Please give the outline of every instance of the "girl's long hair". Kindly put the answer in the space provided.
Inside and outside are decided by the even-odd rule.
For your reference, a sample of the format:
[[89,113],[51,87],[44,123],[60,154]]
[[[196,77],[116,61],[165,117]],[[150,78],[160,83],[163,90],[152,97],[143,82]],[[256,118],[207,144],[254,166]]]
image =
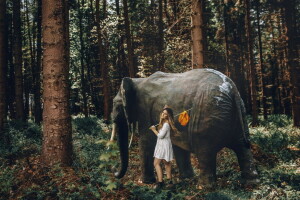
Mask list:
[[158,128],[159,131],[163,126],[163,123],[166,121],[162,118],[162,114],[164,110],[166,110],[168,114],[168,121],[171,128],[171,134],[175,134],[179,132],[178,131],[176,127],[175,126],[173,111],[171,108],[167,107],[163,109],[160,116],[160,120]]

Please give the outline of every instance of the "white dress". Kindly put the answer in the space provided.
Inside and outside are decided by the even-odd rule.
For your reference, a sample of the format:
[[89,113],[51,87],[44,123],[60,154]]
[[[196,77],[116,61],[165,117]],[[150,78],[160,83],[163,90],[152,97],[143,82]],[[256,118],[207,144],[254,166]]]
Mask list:
[[168,162],[174,159],[173,152],[173,150],[170,135],[170,126],[168,123],[164,123],[162,128],[160,129],[158,134],[157,137],[157,141],[154,153],[154,157],[159,159],[163,159],[167,161]]

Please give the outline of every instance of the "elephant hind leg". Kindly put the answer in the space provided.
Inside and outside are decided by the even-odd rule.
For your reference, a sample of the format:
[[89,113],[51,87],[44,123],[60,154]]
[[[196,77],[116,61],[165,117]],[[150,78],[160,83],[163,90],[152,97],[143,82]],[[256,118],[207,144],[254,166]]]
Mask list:
[[200,151],[196,153],[198,159],[200,171],[200,177],[199,184],[209,188],[209,187],[213,187],[216,181],[216,159],[217,153],[215,152]]
[[179,170],[180,176],[180,178],[184,179],[185,178],[190,178],[194,176],[193,167],[192,169],[191,161],[190,152],[184,150],[174,145],[173,144],[173,149],[176,161],[177,166]]
[[232,148],[235,153],[236,153],[241,171],[241,175],[243,183],[246,184],[255,184],[259,182],[258,178],[258,174],[255,166],[254,161],[250,148],[248,148],[246,147],[242,145],[237,147]]

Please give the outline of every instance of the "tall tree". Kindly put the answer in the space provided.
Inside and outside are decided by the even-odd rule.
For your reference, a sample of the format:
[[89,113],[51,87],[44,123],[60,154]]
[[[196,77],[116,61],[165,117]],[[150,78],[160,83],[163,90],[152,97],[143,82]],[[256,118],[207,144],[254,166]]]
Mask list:
[[128,10],[128,5],[127,0],[123,0],[124,17],[125,25],[126,41],[128,53],[128,62],[129,74],[131,78],[136,77],[137,69],[137,68],[134,63],[134,51],[132,43],[132,38],[130,28],[130,24]]
[[247,42],[248,50],[248,64],[250,71],[250,84],[251,94],[252,114],[252,126],[257,126],[258,124],[258,119],[257,100],[257,94],[255,81],[256,73],[255,67],[253,61],[253,51],[252,42],[253,44],[251,31],[250,12],[250,5],[249,0],[245,0],[246,16],[245,15],[246,27]]
[[193,0],[191,6],[191,13],[192,11],[191,18],[191,22],[192,26],[191,30],[192,46],[192,68],[203,68],[204,66],[204,43],[205,37],[203,29],[203,21],[204,23],[203,16],[203,10],[204,0]]
[[287,48],[287,66],[289,71],[290,81],[290,95],[292,108],[293,122],[294,126],[299,127],[300,127],[300,73],[299,56],[298,49],[297,45],[299,45],[299,40],[296,29],[296,20],[295,1],[284,0],[283,2],[284,6],[285,24],[286,28]]
[[243,52],[244,44],[243,40],[245,31],[244,24],[245,18],[240,5],[235,4],[233,0],[224,0],[223,6],[224,8],[223,14],[225,31],[225,44],[226,62],[227,60],[226,67],[227,75],[235,82],[243,100],[245,101],[247,99],[246,95],[244,70],[243,67],[243,61],[244,57]]
[[69,111],[69,91],[70,89],[68,81],[69,73],[69,47],[68,0],[43,0],[42,7],[43,49],[44,47],[43,56],[43,99],[44,103],[43,118],[43,134],[42,157],[45,164],[50,165],[60,163],[63,165],[70,165],[72,161],[71,157],[72,153],[72,134],[71,119]]
[[86,91],[85,70],[86,66],[84,62],[85,54],[85,44],[83,38],[83,24],[82,19],[83,21],[83,15],[82,10],[84,7],[84,0],[78,0],[77,5],[78,3],[78,9],[79,27],[79,31],[80,49],[80,56],[81,74],[81,90],[83,101],[83,112],[86,118],[87,116],[88,118],[87,96]]
[[13,0],[13,52],[13,62],[15,70],[15,91],[16,111],[16,119],[20,120],[24,120],[24,113],[23,94],[23,81],[22,60],[22,43],[21,22],[20,10],[21,10],[20,0]]
[[266,90],[264,78],[264,68],[263,55],[262,40],[261,36],[262,32],[261,33],[260,16],[260,0],[256,0],[256,14],[258,35],[259,53],[259,68],[261,72],[259,79],[260,84],[261,88],[261,97],[262,101],[263,113],[264,119],[267,119],[267,114],[266,95]]
[[7,27],[5,22],[6,8],[6,0],[0,0],[0,137],[4,127],[4,123],[6,119],[7,115],[6,108],[7,108],[6,101],[6,78],[7,58],[7,54],[6,56],[7,48],[6,43],[7,37]]
[[158,10],[158,14],[159,18],[158,21],[158,65],[161,71],[164,71],[164,61],[165,63],[164,54],[164,33],[163,28],[164,30],[163,13],[163,0],[159,0]]
[[[101,77],[103,82],[102,87],[104,99],[103,101],[104,105],[103,107],[104,111],[104,120],[108,121],[109,120],[110,112],[110,87],[108,75],[108,69],[106,57],[106,53],[105,49],[103,45],[104,43],[101,31],[100,22],[101,24],[100,17],[100,4],[99,6],[100,1],[98,0],[96,0],[96,12],[97,28],[98,40],[99,56],[101,71]],[[105,4],[104,5],[106,4],[106,0],[104,0]],[[103,11],[106,12],[106,10]],[[106,14],[102,15],[105,16],[105,15]]]

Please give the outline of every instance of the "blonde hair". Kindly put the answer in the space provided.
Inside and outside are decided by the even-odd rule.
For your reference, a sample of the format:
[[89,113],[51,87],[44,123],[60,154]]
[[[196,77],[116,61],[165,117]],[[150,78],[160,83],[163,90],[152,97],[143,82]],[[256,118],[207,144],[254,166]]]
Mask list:
[[165,111],[166,109],[168,118],[167,120],[171,128],[171,133],[173,134],[177,134],[178,132],[177,127],[176,129],[175,124],[173,112],[171,108],[167,107],[165,107],[162,111],[160,115],[160,121],[158,126],[158,130],[160,130],[162,128],[165,121],[162,116],[164,110]]

